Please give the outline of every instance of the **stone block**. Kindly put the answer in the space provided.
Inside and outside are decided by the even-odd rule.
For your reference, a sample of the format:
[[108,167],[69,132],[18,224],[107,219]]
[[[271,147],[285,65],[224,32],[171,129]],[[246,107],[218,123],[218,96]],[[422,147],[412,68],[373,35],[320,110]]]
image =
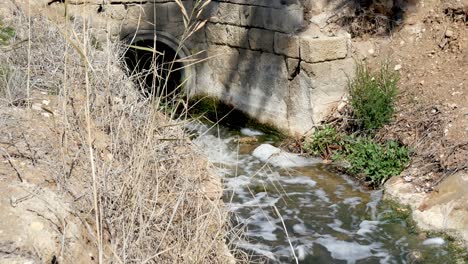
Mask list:
[[[239,50],[227,46],[221,45],[210,45],[206,53],[208,59],[207,62],[214,71],[220,70],[222,74],[222,72],[237,71],[239,66],[238,64],[240,55],[239,54]],[[211,73],[208,75],[211,76]]]
[[274,52],[278,54],[293,58],[299,58],[300,54],[299,53],[299,40],[298,36],[280,33],[276,32],[274,36]]
[[240,24],[243,26],[254,27],[276,31],[287,33],[291,33],[301,28],[303,20],[303,9],[298,5],[295,5],[279,9],[256,6],[244,6],[240,11]]
[[235,4],[227,3],[219,3],[217,6],[210,19],[211,22],[219,23],[223,23],[235,25],[239,25],[240,23],[240,14],[242,7],[243,6]]
[[302,61],[301,64],[301,73],[305,73],[307,76],[307,82],[304,82],[311,91],[311,103],[314,107],[314,112],[313,117],[316,122],[321,121],[323,117],[327,115],[329,109],[333,107],[336,103],[340,101],[341,97],[346,93],[347,89],[348,80],[354,76],[355,70],[355,61],[351,58],[345,58],[347,59],[315,63],[309,63]]
[[[167,9],[167,13],[168,21],[171,22],[182,22],[183,20],[183,14],[179,6],[174,2],[170,2],[165,4]],[[158,5],[162,5],[164,4],[160,4]],[[189,10],[186,11],[189,12]]]
[[226,45],[234,47],[249,48],[248,39],[248,29],[246,28],[236,26],[219,24],[211,24],[211,23],[207,25],[206,32],[208,41],[212,43]]
[[316,38],[308,36],[301,36],[299,41],[300,43],[300,51],[301,59],[307,62],[313,63],[318,62],[342,59],[347,56],[348,44],[348,37],[332,37]]
[[226,2],[235,3],[243,5],[258,6],[268,7],[275,8],[282,8],[286,6],[295,5],[300,4],[300,0],[218,0],[216,1],[222,2]]
[[267,30],[253,28],[249,30],[249,40],[250,48],[253,50],[259,50],[267,52],[273,53],[274,39],[274,32]]
[[297,75],[300,70],[300,61],[299,59],[291,58],[287,58],[286,61],[286,65],[288,73],[288,79],[290,80],[294,79],[295,75]]

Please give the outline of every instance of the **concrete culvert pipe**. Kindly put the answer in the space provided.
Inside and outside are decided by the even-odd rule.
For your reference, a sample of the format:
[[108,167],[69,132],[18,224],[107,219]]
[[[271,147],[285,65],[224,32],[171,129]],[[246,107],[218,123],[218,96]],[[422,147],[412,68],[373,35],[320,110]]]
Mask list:
[[[190,66],[182,60],[190,55],[189,51],[184,45],[180,45],[177,39],[164,32],[149,30],[147,31],[139,31],[124,38],[129,47],[125,54],[125,63],[129,70],[130,74],[136,74],[140,76],[142,92],[146,95],[159,96],[166,98],[170,98],[181,93],[187,93],[192,85],[193,74]],[[151,51],[153,48],[159,53],[155,53]]]

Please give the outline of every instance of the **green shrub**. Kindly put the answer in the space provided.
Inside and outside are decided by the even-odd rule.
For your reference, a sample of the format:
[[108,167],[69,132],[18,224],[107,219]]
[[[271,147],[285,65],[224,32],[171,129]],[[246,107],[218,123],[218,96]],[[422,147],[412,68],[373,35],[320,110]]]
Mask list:
[[388,141],[383,144],[379,144],[371,139],[364,137],[358,137],[355,141],[347,145],[343,157],[350,165],[347,171],[370,182],[374,185],[381,185],[389,178],[400,174],[402,170],[406,167],[409,161],[409,152],[407,148],[394,141]]
[[0,19],[0,45],[9,45],[10,43],[11,38],[13,38],[15,34],[15,30],[12,27],[4,26],[2,21]]
[[336,129],[330,126],[326,126],[323,128],[315,131],[313,135],[305,140],[303,148],[308,152],[315,156],[324,155],[331,155],[330,150],[333,149],[338,150],[336,149],[341,149],[345,142],[345,135],[336,131]]
[[360,126],[364,130],[369,131],[380,128],[390,120],[394,112],[394,103],[397,92],[397,83],[399,79],[398,73],[389,69],[389,64],[382,64],[379,73],[372,73],[366,64],[358,64],[357,66],[355,79],[349,84],[350,100],[352,108]]
[[402,170],[406,167],[409,161],[409,150],[404,146],[400,146],[396,141],[388,141],[384,143],[379,143],[368,137],[352,135],[348,135],[338,132],[333,127],[326,127],[316,131],[310,138],[306,139],[303,148],[308,152],[314,155],[320,155],[323,157],[344,161],[350,165],[345,168],[346,172],[363,180],[370,183],[374,186],[378,186],[382,184],[389,178],[400,174]]

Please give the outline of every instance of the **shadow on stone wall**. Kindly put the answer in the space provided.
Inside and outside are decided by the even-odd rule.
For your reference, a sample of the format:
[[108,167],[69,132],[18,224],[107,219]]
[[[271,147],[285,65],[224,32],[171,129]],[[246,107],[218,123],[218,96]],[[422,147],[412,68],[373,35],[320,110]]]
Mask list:
[[[231,1],[221,0],[211,2],[205,9],[200,18],[209,20],[204,29],[197,32],[184,44],[194,53],[205,50],[204,54],[198,59],[207,60],[208,70],[197,64],[197,80],[195,89],[203,90],[206,95],[214,91],[215,97],[221,98],[223,102],[230,104],[249,113],[253,117],[261,118],[264,114],[265,109],[271,112],[287,112],[284,99],[288,97],[288,76],[285,57],[274,53],[274,43],[275,33],[287,34],[293,33],[303,25],[303,6],[298,0],[237,0]],[[155,3],[156,6],[147,4],[145,8],[145,16],[157,30],[168,32],[178,39],[183,35],[184,27],[180,10],[174,3]],[[194,1],[183,1],[189,14],[194,5]],[[142,28],[151,26],[145,24]],[[211,87],[201,87],[206,85]]]
[[[198,59],[204,61],[194,66],[196,77],[194,85],[187,90],[190,95],[209,95],[248,114],[262,123],[271,124],[288,133],[302,134],[310,130],[341,98],[345,92],[348,79],[354,72],[354,64],[349,51],[349,38],[347,34],[335,35],[326,35],[318,31],[310,30],[309,25],[304,18],[305,0],[218,0],[210,3],[199,17],[209,22],[184,44],[192,54],[199,54]],[[150,21],[138,28],[154,29],[168,33],[176,38],[180,38],[184,29],[180,8],[173,2],[145,4],[145,19]],[[189,11],[194,1],[183,1]]]

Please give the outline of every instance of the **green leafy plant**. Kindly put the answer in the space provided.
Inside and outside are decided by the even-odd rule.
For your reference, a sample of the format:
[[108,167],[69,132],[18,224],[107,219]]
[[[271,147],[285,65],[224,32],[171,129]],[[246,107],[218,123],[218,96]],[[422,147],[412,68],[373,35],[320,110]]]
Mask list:
[[328,158],[332,155],[334,150],[341,150],[343,145],[345,144],[345,139],[346,135],[343,134],[336,131],[336,129],[330,126],[326,126],[323,128],[315,131],[312,137],[306,139],[303,148],[310,153],[317,156],[321,156],[324,158]]
[[358,137],[355,141],[347,145],[343,157],[350,165],[347,171],[367,181],[369,181],[374,185],[382,185],[386,180],[392,176],[399,175],[409,162],[409,150],[405,147],[400,145],[394,141],[388,141],[383,144],[380,144],[367,137]]
[[357,64],[356,77],[349,85],[350,101],[355,115],[361,128],[367,131],[371,131],[379,128],[389,122],[394,112],[394,103],[397,92],[397,83],[399,79],[398,73],[389,69],[389,63],[385,63],[381,65],[380,72],[376,73],[371,72],[366,64]]
[[407,148],[394,141],[388,141],[384,143],[378,143],[369,137],[353,135],[348,135],[336,131],[334,127],[327,126],[322,129],[318,130],[309,138],[305,140],[303,148],[312,155],[321,156],[325,159],[340,160],[345,162],[350,165],[344,168],[346,172],[363,180],[370,183],[374,186],[379,186],[392,176],[399,175],[408,164],[410,152]]
[[0,45],[9,45],[11,38],[13,38],[15,34],[15,32],[14,28],[8,26],[4,26],[3,22],[0,19]]

